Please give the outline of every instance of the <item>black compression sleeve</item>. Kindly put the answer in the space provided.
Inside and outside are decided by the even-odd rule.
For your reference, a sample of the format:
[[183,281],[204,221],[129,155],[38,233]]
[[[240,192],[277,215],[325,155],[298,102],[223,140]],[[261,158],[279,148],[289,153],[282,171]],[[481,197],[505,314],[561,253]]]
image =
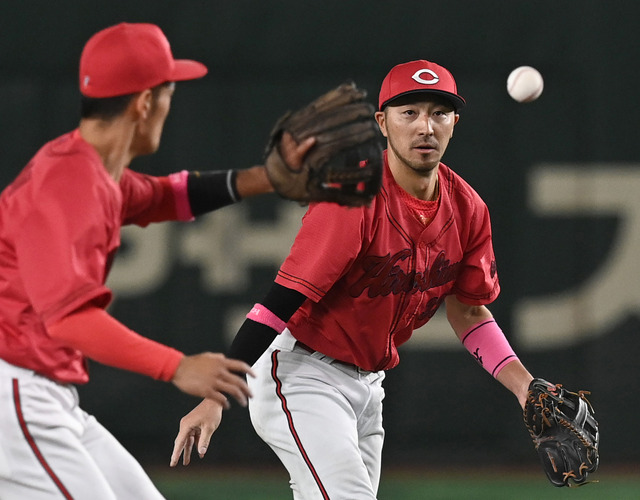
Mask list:
[[[241,359],[252,366],[269,346],[276,336],[278,332],[263,324],[247,319],[240,328],[227,354],[229,358]],[[288,321],[293,314],[306,300],[306,296],[298,292],[274,283],[261,304],[271,311],[283,321]]]
[[239,359],[245,362],[251,366],[256,362],[269,346],[275,338],[277,334],[275,330],[263,324],[246,319],[235,337],[227,354],[227,358]]
[[291,317],[303,304],[307,297],[303,294],[295,290],[285,287],[274,282],[271,288],[264,299],[261,304],[268,309],[286,323]]
[[234,203],[240,200],[236,186],[237,171],[233,170],[227,170],[225,171],[207,171],[203,172],[193,171],[189,172],[187,179],[187,191],[191,209],[193,215],[197,216]]

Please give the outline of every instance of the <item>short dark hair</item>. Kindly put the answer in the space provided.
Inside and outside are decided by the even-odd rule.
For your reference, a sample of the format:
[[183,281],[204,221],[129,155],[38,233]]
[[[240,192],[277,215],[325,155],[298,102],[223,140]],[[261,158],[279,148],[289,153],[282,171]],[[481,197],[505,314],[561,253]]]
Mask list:
[[[81,118],[92,118],[106,120],[110,120],[123,113],[131,101],[138,93],[119,96],[103,98],[90,98],[81,94],[80,111]],[[152,95],[155,100],[161,88],[170,85],[172,82],[165,82],[152,88]]]
[[80,110],[81,118],[95,118],[105,120],[109,120],[121,114],[126,108],[135,94],[127,94],[127,95],[105,98],[90,98],[81,94]]

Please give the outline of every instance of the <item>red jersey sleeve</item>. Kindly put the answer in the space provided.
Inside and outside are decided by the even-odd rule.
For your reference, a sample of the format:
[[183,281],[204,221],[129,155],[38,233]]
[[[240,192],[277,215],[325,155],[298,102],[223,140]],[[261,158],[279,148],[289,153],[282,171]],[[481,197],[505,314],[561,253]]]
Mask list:
[[189,209],[186,190],[186,178],[179,180],[174,175],[174,180],[170,177],[156,177],[125,169],[120,182],[123,201],[122,224],[134,224],[144,227],[151,223],[174,220],[189,220],[193,218]]
[[275,282],[281,285],[300,292],[315,302],[319,301],[339,278],[349,269],[361,250],[363,238],[364,208],[351,208],[332,203],[311,204],[303,219],[303,223],[294,242],[290,253],[279,270]]
[[478,197],[475,209],[471,217],[469,237],[464,251],[464,255],[460,268],[460,273],[457,278],[454,287],[454,291],[459,301],[472,305],[485,305],[490,303],[498,296],[500,289],[492,240],[491,225],[488,207]]
[[112,317],[105,311],[99,308],[87,307],[61,319],[48,327],[50,335],[64,344],[80,351],[87,357],[106,365],[146,375],[159,380],[170,381],[173,377],[183,356],[181,352],[142,336],[129,329]]

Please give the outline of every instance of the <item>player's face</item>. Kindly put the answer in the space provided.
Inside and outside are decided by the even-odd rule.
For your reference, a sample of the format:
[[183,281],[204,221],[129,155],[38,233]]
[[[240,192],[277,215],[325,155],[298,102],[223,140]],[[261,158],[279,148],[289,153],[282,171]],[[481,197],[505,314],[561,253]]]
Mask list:
[[451,105],[447,100],[428,94],[417,94],[398,99],[386,107],[385,111],[376,113],[376,118],[383,134],[387,138],[389,161],[399,162],[406,167],[419,174],[428,174],[438,166],[452,136],[454,127],[459,118]]
[[135,152],[135,156],[150,154],[156,152],[159,148],[162,131],[171,106],[172,97],[176,86],[172,84],[159,87],[150,97],[149,110],[139,122],[133,144]]

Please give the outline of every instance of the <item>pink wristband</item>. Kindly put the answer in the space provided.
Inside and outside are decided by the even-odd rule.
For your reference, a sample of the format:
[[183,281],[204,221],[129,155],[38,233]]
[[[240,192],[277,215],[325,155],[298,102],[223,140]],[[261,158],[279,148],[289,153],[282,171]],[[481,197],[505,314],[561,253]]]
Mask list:
[[279,334],[283,332],[286,328],[286,322],[283,321],[267,308],[257,302],[246,316],[246,318],[250,319],[259,323],[261,323],[275,330]]
[[481,366],[495,378],[502,369],[510,362],[518,359],[508,342],[504,334],[493,318],[477,324],[464,333],[462,337],[462,343],[470,353],[474,356]]
[[191,209],[191,207],[188,196],[187,184],[188,172],[184,170],[169,175],[169,178],[176,202],[176,208],[178,219],[182,221],[189,221],[194,219]]

